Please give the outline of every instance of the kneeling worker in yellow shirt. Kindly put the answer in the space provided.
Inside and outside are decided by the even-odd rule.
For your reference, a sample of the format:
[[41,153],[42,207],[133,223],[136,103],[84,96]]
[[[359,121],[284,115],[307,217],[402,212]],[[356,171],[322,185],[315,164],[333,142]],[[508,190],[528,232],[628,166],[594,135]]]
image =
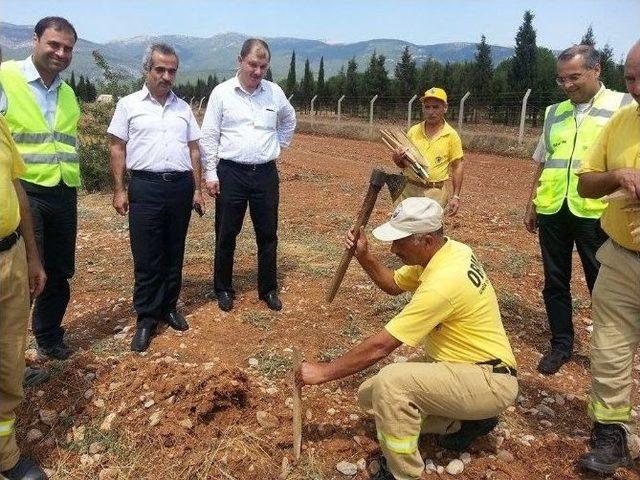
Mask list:
[[[426,162],[425,166],[429,175],[428,181],[424,181],[417,176],[409,166],[408,160],[403,151],[397,151],[392,157],[397,166],[403,169],[403,173],[407,178],[407,184],[402,194],[401,199],[424,196],[435,200],[445,209],[449,215],[455,215],[459,209],[461,188],[463,179],[463,153],[461,140],[457,132],[446,122],[445,117],[448,108],[446,91],[440,88],[434,87],[427,90],[421,98],[422,110],[424,121],[412,126],[406,135],[419,151]],[[451,176],[453,195],[447,182]]]
[[420,479],[425,466],[417,448],[420,433],[440,433],[438,443],[445,448],[462,452],[475,438],[491,431],[497,423],[496,416],[513,403],[517,395],[516,362],[502,324],[495,292],[480,263],[469,247],[444,236],[442,229],[442,209],[436,201],[423,197],[413,197],[400,202],[390,221],[375,229],[372,234],[381,241],[392,241],[391,250],[406,266],[394,271],[384,266],[370,253],[364,230],[347,233],[346,245],[350,248],[355,245],[354,255],[375,284],[388,294],[397,295],[410,290],[413,294],[411,301],[383,329],[329,364],[304,362],[296,373],[297,385],[312,385],[342,378],[365,369],[386,357],[402,344],[424,348],[425,357],[420,361],[387,365],[359,387],[359,405],[374,414],[379,442],[389,470],[378,478],[405,480]]

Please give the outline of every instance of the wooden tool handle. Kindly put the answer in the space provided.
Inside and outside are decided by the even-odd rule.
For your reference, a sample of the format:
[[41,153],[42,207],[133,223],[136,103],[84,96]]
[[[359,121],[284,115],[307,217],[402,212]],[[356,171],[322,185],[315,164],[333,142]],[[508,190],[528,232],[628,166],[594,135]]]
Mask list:
[[293,356],[293,374],[292,378],[293,396],[293,454],[295,462],[299,460],[301,453],[302,429],[302,414],[301,389],[296,384],[295,377],[295,373],[299,368],[301,364],[301,355],[299,349],[294,349]]
[[[370,184],[366,195],[353,228],[354,234],[358,235],[359,228],[367,224],[375,204],[381,185]],[[342,256],[340,263],[331,283],[326,296],[326,301],[331,304],[343,279],[353,255],[355,249],[355,245],[350,249],[345,249]]]

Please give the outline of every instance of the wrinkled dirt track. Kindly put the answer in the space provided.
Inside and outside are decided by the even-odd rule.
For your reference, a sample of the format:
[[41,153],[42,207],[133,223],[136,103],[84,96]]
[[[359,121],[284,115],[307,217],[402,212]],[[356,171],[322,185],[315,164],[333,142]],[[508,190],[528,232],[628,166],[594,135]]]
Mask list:
[[[49,362],[53,380],[29,393],[21,411],[18,434],[25,451],[37,457],[58,479],[113,478],[158,479],[275,479],[280,475],[283,456],[291,459],[291,392],[287,382],[292,348],[300,348],[308,359],[330,359],[383,326],[403,302],[375,290],[354,261],[334,302],[327,306],[322,299],[341,252],[341,239],[360,206],[372,167],[392,168],[383,144],[298,134],[293,147],[280,159],[281,186],[279,272],[285,309],[276,315],[257,299],[255,246],[249,222],[239,239],[235,265],[236,309],[224,314],[209,297],[213,242],[211,212],[203,219],[193,216],[187,244],[181,309],[187,316],[192,328],[184,333],[162,330],[145,355],[135,355],[127,350],[135,320],[131,305],[132,267],[125,219],[114,213],[108,194],[81,196],[77,268],[66,324],[70,343],[82,350],[68,362]],[[499,295],[503,318],[518,359],[522,395],[518,405],[504,414],[497,433],[471,447],[472,461],[457,478],[534,479],[584,479],[573,468],[574,461],[586,448],[589,425],[585,412],[585,395],[588,389],[588,346],[589,300],[580,266],[574,262],[575,322],[578,339],[577,354],[560,374],[546,379],[534,370],[549,338],[540,293],[542,282],[540,256],[536,238],[525,231],[521,219],[533,168],[524,160],[467,153],[461,212],[447,221],[447,234],[472,246],[483,263]],[[334,469],[339,460],[372,459],[367,443],[355,443],[353,436],[375,438],[372,420],[355,405],[356,386],[378,366],[369,372],[319,387],[306,387],[302,395],[305,413],[302,462],[290,469],[288,479],[348,479]],[[423,455],[444,466],[454,456],[440,451],[429,437],[420,444]],[[370,224],[382,223],[390,209],[391,202],[382,191]],[[372,248],[390,265],[397,265],[386,246],[372,241]],[[55,410],[55,421],[49,426],[39,420],[40,409]],[[502,442],[499,448],[513,453],[513,460],[495,459],[496,443]],[[26,433],[35,428],[45,437],[28,443]],[[416,352],[404,347],[392,357],[411,357]],[[636,472],[621,472],[617,478],[640,478]],[[423,478],[451,478],[447,473]],[[367,472],[359,472],[355,478],[368,478]],[[261,412],[262,427],[255,414]]]

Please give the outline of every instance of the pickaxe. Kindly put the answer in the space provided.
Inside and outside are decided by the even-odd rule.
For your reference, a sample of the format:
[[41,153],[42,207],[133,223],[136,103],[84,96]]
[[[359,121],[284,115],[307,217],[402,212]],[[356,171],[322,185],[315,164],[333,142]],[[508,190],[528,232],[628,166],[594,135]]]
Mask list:
[[[388,188],[393,202],[399,197],[403,190],[407,181],[405,176],[394,174],[390,174],[378,169],[374,169],[370,177],[368,190],[359,212],[355,223],[352,230],[357,234],[361,226],[365,226],[369,219],[380,191],[385,183]],[[350,249],[345,249],[338,267],[327,292],[326,299],[328,303],[332,302],[342,281],[353,255],[355,249],[355,245]]]

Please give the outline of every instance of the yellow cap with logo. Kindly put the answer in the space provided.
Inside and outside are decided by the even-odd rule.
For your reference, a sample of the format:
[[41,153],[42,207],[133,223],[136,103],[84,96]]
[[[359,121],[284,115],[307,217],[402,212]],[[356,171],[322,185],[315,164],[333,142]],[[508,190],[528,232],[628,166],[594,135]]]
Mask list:
[[425,92],[419,100],[423,101],[429,98],[435,98],[444,102],[447,103],[447,95],[444,89],[436,87],[433,87],[425,91]]

